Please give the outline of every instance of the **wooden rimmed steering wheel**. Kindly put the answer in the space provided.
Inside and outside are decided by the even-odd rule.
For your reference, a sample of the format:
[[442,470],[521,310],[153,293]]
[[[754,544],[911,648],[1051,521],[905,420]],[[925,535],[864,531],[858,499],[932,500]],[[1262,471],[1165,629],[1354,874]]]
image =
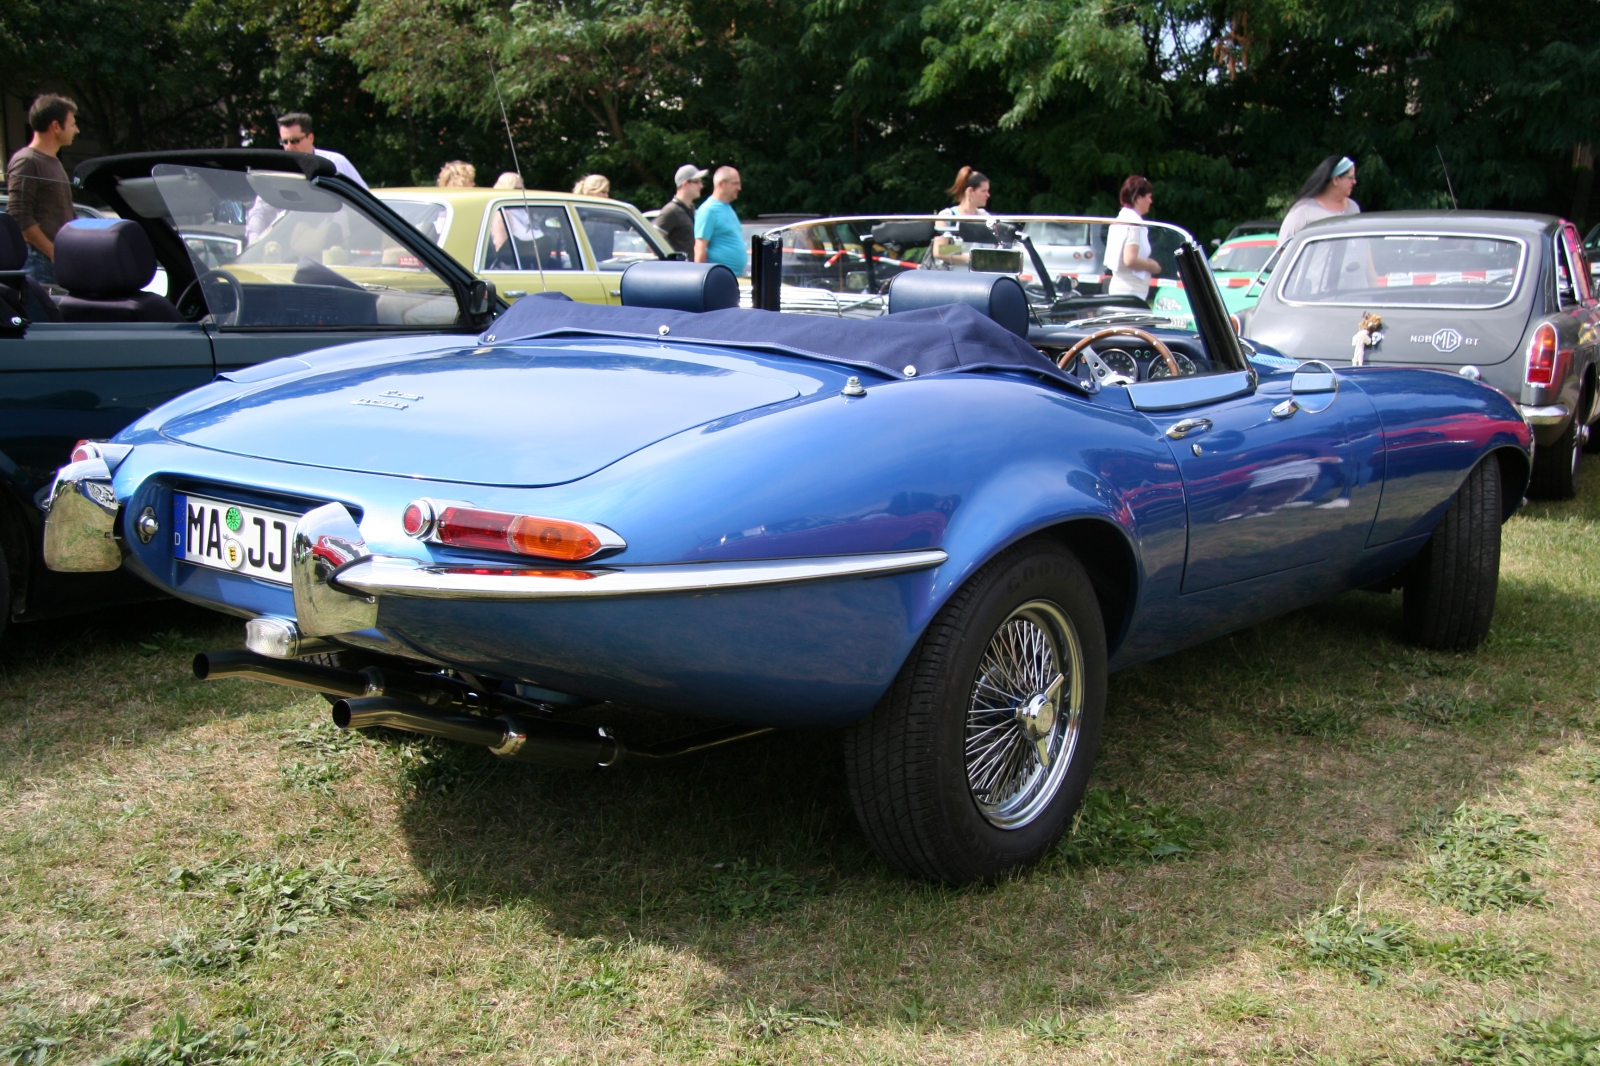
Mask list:
[[1078,341],[1062,355],[1058,361],[1058,366],[1069,371],[1084,349],[1096,342],[1114,336],[1131,336],[1146,342],[1162,357],[1173,377],[1182,376],[1182,372],[1169,347],[1154,335],[1142,329],[1126,325],[1118,325],[1099,330]]

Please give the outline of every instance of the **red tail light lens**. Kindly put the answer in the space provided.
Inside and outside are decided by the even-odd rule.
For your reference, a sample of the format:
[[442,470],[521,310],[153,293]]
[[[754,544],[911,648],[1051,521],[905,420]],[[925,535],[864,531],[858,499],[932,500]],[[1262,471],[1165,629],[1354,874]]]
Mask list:
[[625,547],[619,536],[608,529],[567,520],[515,514],[449,505],[438,515],[435,538],[441,543],[460,547],[512,552],[545,558],[573,561],[587,559],[606,549]]
[[100,457],[101,453],[96,441],[88,440],[81,440],[76,443],[70,457],[70,462],[79,462],[87,459]]
[[1558,357],[1557,338],[1554,328],[1547,323],[1538,326],[1528,348],[1526,382],[1535,386],[1549,386],[1555,381]]

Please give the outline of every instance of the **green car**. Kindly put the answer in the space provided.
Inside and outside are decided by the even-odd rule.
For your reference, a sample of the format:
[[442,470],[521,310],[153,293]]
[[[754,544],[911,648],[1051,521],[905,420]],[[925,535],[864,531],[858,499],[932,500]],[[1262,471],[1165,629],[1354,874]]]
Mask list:
[[[1251,231],[1255,223],[1237,227],[1210,257],[1210,265],[1229,314],[1237,314],[1256,304],[1262,288],[1251,284],[1277,248],[1276,223],[1272,232]],[[1192,328],[1193,321],[1187,296],[1176,277],[1160,276],[1153,280],[1156,287],[1151,300],[1152,310],[1171,320],[1179,328]]]

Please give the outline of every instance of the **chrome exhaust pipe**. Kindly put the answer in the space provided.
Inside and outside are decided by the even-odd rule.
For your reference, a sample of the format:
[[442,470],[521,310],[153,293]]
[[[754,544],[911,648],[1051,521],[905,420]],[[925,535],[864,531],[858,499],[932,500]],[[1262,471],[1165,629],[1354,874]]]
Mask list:
[[563,722],[535,722],[518,715],[502,715],[492,720],[472,715],[445,712],[407,700],[379,697],[341,699],[333,705],[332,718],[339,729],[385,727],[486,747],[494,755],[512,761],[572,769],[615,766],[624,761],[659,762],[694,754],[711,748],[776,731],[768,727],[729,726],[650,746],[631,747],[599,730]]
[[368,679],[360,673],[300,661],[272,659],[249,651],[224,651],[196,654],[193,663],[194,676],[200,681],[230,678],[242,678],[280,684],[343,697],[359,697],[368,695]]

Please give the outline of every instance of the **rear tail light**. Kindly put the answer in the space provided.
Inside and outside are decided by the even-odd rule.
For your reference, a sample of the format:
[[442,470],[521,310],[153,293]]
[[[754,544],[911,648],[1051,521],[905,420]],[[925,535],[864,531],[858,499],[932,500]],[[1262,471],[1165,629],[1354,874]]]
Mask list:
[[457,547],[496,551],[507,551],[530,556],[574,562],[623,548],[627,545],[615,532],[601,525],[556,518],[514,514],[422,499],[409,504],[402,516],[402,526],[409,536]]
[[79,440],[74,447],[70,458],[70,462],[78,462],[88,459],[101,457],[100,442],[91,440]]
[[1527,357],[1526,382],[1530,385],[1543,387],[1551,385],[1556,379],[1557,375],[1558,352],[1556,331],[1549,323],[1539,325],[1530,342]]

